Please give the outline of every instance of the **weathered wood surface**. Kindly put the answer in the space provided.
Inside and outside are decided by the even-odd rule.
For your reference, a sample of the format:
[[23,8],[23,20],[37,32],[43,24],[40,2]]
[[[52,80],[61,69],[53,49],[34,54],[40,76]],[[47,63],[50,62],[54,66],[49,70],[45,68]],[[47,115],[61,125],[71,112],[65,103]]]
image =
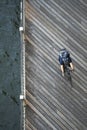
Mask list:
[[[26,118],[26,130],[87,130],[87,1],[85,0],[26,0],[25,9],[26,15],[25,13],[26,19],[25,37],[26,51],[26,91],[27,97]],[[69,81],[61,76],[60,67],[58,61],[58,53],[60,49],[65,47],[70,51],[73,62],[76,70],[72,74],[72,87]]]

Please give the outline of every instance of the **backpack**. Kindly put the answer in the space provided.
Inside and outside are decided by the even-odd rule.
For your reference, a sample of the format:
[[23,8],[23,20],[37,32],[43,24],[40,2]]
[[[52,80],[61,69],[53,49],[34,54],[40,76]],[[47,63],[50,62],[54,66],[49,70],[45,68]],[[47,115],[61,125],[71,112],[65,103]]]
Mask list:
[[62,58],[62,59],[64,63],[64,65],[68,65],[69,63],[69,59],[70,55],[68,51],[66,49],[62,49],[59,54],[59,57]]

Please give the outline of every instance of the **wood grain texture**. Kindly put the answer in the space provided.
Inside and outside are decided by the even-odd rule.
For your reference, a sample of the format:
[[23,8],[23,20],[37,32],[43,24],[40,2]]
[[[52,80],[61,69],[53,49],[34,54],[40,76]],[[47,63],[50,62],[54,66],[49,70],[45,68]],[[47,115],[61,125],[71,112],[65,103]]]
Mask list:
[[[87,130],[87,4],[86,0],[26,0],[25,7],[25,17],[26,15],[25,24],[25,41],[26,53],[25,51],[26,61],[25,63],[26,67],[26,93],[27,97],[26,118],[26,130]],[[60,49],[67,48],[71,55],[74,65],[75,70],[71,73],[72,79],[72,85],[68,79],[61,76],[60,66],[58,60],[58,54]]]

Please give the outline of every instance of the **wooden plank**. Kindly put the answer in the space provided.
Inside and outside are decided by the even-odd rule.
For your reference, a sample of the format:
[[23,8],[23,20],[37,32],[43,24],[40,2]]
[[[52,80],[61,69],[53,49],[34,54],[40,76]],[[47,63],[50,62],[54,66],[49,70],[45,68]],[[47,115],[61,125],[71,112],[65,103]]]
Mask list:
[[[25,19],[26,24],[25,31],[26,61],[26,91],[27,97],[26,120],[26,125],[27,129],[49,130],[53,129],[54,130],[87,130],[87,72],[87,31],[86,22],[87,14],[86,12],[87,10],[85,1],[81,0],[72,0],[74,1],[68,0],[64,1],[64,0],[26,0],[26,8],[25,12],[26,20]],[[61,76],[60,67],[58,61],[58,54],[59,50],[64,47],[67,48],[70,52],[75,66],[75,70],[72,74],[72,87],[70,82]]]

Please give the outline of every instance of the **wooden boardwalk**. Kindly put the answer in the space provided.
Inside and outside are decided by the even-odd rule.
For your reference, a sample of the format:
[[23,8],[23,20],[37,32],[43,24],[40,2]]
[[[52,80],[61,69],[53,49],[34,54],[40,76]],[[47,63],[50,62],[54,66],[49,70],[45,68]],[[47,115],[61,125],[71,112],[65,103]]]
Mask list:
[[[87,1],[85,0],[26,0],[25,7],[25,34],[26,60],[25,65],[26,63],[26,96],[27,100],[26,113],[26,130],[87,130]],[[61,48],[66,48],[70,51],[73,62],[75,67],[75,71],[71,74],[72,76],[72,84],[66,79],[61,76],[60,68],[58,60],[58,53]]]

